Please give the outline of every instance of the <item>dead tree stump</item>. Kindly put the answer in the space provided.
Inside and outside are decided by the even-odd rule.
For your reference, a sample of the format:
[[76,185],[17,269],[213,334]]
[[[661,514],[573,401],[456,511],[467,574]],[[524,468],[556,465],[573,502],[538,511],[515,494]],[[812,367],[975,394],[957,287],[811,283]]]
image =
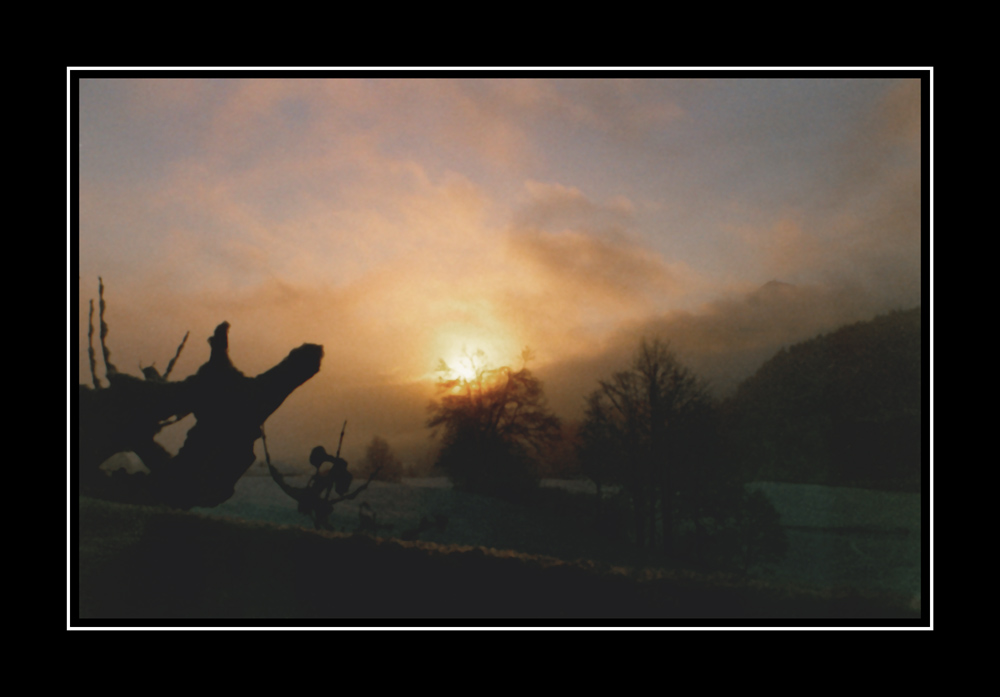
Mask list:
[[[102,386],[94,375],[94,386],[79,386],[79,473],[82,493],[143,503],[160,503],[179,508],[217,505],[232,496],[235,483],[255,461],[254,444],[260,436],[263,423],[293,391],[319,371],[324,347],[304,343],[273,368],[255,377],[247,377],[232,364],[228,354],[228,322],[221,323],[210,338],[211,352],[209,360],[193,375],[180,382],[169,382],[148,370],[147,380],[118,372],[108,358],[110,352],[104,347],[107,387]],[[99,467],[104,461],[116,453],[134,451],[152,474],[110,478]],[[192,413],[196,420],[178,454],[172,455],[153,439],[164,426]],[[103,320],[102,296],[102,347],[107,330]]]

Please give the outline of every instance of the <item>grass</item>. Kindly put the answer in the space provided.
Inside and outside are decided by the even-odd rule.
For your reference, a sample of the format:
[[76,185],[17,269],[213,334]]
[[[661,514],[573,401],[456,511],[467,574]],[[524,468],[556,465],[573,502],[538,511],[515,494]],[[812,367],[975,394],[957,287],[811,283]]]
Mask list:
[[[537,553],[504,551],[482,545],[445,544],[336,532],[318,532],[295,526],[217,518],[199,514],[79,498],[79,556],[76,621],[137,620],[311,620],[332,624],[383,621],[475,623],[520,620],[566,623],[586,621],[672,622],[746,620],[888,619],[899,622],[919,622],[920,612],[894,596],[854,591],[820,591],[722,575],[622,566],[607,562],[569,561]],[[547,501],[574,510],[581,501],[562,494],[542,493],[537,506]]]

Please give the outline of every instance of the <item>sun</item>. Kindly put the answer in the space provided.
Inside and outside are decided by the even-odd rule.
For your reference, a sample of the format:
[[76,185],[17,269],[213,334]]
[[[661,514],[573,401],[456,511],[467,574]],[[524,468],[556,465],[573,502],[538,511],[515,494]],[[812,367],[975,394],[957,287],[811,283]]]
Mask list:
[[464,381],[470,381],[475,379],[477,374],[477,363],[475,359],[475,354],[461,357],[453,362],[447,362],[449,367],[456,377]]
[[[485,323],[460,322],[456,321],[439,327],[435,333],[430,359],[434,365],[443,360],[448,369],[447,379],[458,379],[464,381],[474,380],[485,371],[510,361],[509,354],[516,356],[516,343],[512,337],[507,337],[503,326],[490,326]],[[441,377],[440,373],[435,372],[434,379]]]

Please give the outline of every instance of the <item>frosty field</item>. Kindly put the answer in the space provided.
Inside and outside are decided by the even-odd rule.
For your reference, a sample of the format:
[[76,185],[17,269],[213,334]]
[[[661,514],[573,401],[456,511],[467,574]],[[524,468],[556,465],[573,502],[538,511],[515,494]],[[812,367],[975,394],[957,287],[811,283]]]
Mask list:
[[[773,567],[752,570],[760,578],[810,587],[893,592],[920,602],[922,545],[921,495],[760,481],[749,486],[762,490],[777,508],[790,543],[785,558]],[[338,503],[330,520],[336,532],[359,532],[361,504],[366,503],[375,512],[378,537],[401,537],[416,530],[422,518],[448,520],[443,529],[434,526],[419,533],[420,541],[513,550],[568,560],[587,559],[614,565],[639,566],[657,562],[640,554],[627,541],[598,533],[580,518],[540,506],[528,507],[453,490],[445,478],[405,479],[399,484],[375,482],[356,499]],[[204,514],[311,528],[310,520],[296,510],[296,504],[267,477],[243,477],[230,500],[214,509],[194,509]],[[542,485],[583,494],[594,491],[589,482],[577,480],[544,480]],[[305,480],[289,480],[300,487]]]

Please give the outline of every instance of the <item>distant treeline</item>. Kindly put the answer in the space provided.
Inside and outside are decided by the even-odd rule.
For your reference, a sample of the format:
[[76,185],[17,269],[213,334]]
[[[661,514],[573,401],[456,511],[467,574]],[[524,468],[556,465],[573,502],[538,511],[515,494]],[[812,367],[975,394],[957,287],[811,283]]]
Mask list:
[[740,386],[734,397],[725,404],[729,451],[746,478],[906,491],[920,491],[924,426],[923,406],[922,319],[920,307],[904,311],[895,311],[866,322],[856,323],[781,350]]

